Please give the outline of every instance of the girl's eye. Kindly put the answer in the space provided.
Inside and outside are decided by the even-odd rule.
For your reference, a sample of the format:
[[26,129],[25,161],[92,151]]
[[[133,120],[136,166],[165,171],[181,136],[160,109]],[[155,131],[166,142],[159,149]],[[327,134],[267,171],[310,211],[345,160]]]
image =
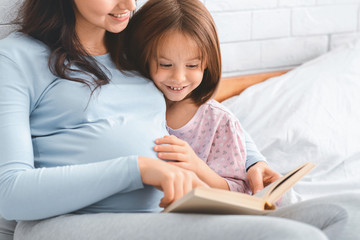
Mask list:
[[200,65],[196,64],[190,64],[192,65],[187,65],[188,68],[196,68]]
[[160,62],[159,66],[160,64],[160,67],[168,68],[172,66],[172,64],[161,64]]

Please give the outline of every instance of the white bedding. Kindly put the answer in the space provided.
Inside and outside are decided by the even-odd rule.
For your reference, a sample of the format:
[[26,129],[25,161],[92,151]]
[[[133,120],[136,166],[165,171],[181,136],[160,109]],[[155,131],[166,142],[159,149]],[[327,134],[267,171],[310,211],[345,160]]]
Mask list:
[[341,192],[352,191],[360,191],[360,41],[350,46],[335,50],[294,69],[283,76],[273,78],[248,88],[242,93],[223,102],[240,120],[243,126],[252,136],[260,151],[264,154],[272,168],[284,174],[305,161],[310,161],[318,165],[313,171],[293,188],[305,199]]

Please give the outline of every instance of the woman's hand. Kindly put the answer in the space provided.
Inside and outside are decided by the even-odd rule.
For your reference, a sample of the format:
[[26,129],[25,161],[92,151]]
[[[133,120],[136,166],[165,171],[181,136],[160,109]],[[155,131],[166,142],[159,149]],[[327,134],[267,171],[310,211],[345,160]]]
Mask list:
[[166,207],[174,201],[180,198],[191,190],[196,187],[203,186],[207,187],[208,185],[198,178],[194,172],[169,164],[161,160],[145,157],[138,157],[138,164],[142,180],[144,184],[152,185],[153,186],[164,192],[164,196],[161,200],[160,207]]
[[173,135],[168,136],[164,136],[163,138],[156,139],[154,143],[158,144],[154,147],[154,151],[158,152],[158,158],[165,160],[171,160],[176,162],[168,162],[182,168],[192,171],[198,175],[203,171],[201,170],[207,166],[203,160],[199,158],[192,148],[187,142],[180,139]]
[[247,176],[249,180],[251,190],[252,190],[253,194],[262,189],[266,186],[270,184],[281,177],[281,175],[273,170],[268,166],[266,162],[259,161],[261,162],[258,162],[252,166],[251,166],[247,172]]

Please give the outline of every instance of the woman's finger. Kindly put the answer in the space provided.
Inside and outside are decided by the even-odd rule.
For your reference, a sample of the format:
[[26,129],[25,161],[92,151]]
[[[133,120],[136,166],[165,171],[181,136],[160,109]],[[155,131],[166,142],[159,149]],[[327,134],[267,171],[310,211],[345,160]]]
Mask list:
[[183,161],[185,161],[186,160],[185,156],[181,153],[176,153],[178,152],[173,153],[169,152],[158,152],[157,156],[161,159],[166,160]]
[[189,180],[184,182],[183,185],[184,191],[183,189],[184,193],[185,194],[186,194],[192,190],[193,188],[193,181],[194,181],[192,178],[190,182]]
[[176,181],[174,181],[174,198],[173,200],[175,201],[180,198],[184,195],[184,190],[183,185],[184,181],[186,181],[187,180],[183,174],[179,174],[177,177]]
[[174,188],[174,181],[163,181],[161,185],[162,189],[162,190],[164,194],[163,198],[162,198],[159,206],[161,207],[165,207],[167,206],[174,201],[175,191],[176,191]]
[[247,177],[248,176],[250,187],[252,191],[253,195],[254,194],[260,190],[264,188],[263,177],[261,172],[257,171],[250,172],[249,170]]

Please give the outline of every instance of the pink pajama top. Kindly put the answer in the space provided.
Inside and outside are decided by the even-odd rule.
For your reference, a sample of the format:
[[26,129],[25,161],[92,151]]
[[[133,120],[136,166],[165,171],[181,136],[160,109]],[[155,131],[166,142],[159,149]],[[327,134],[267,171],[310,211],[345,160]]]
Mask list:
[[226,180],[231,191],[235,191],[247,193],[251,192],[246,175],[246,146],[245,133],[238,119],[227,109],[215,100],[212,99],[200,106],[193,118],[184,126],[175,130],[168,127],[168,132],[189,143],[197,155],[212,169]]

